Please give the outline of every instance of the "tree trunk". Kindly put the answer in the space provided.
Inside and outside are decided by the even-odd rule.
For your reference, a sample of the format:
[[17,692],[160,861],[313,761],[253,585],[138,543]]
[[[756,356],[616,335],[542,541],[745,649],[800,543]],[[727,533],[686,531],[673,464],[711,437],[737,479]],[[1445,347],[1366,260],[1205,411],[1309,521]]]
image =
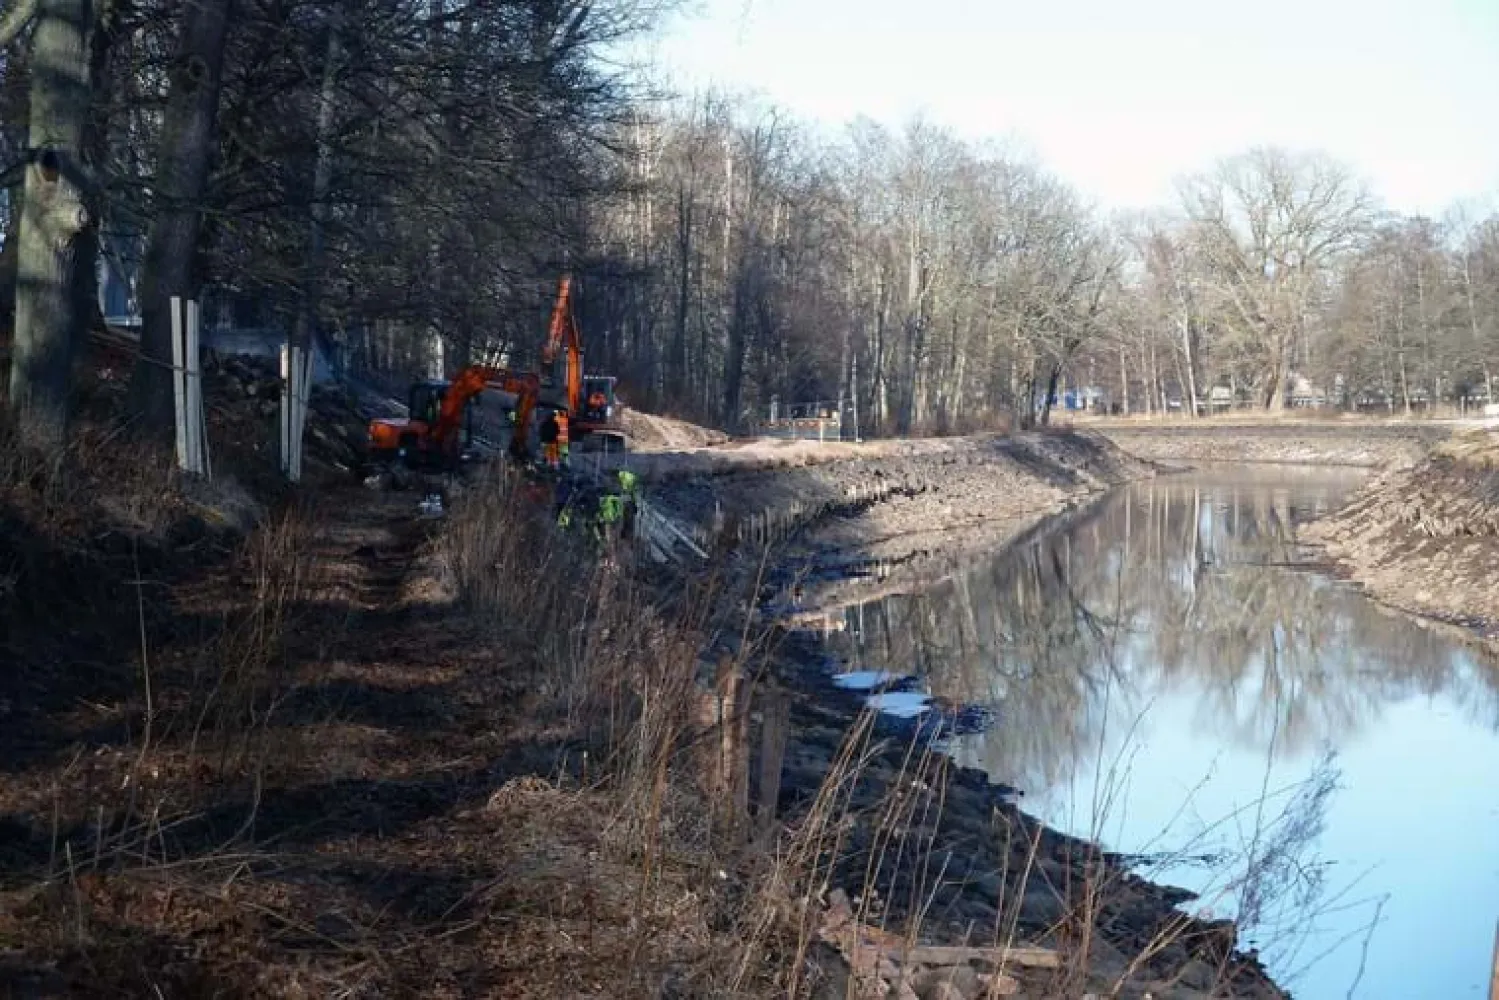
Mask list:
[[1465,247],[1463,258],[1463,278],[1466,308],[1473,348],[1480,358],[1484,376],[1486,402],[1490,404],[1494,403],[1493,390],[1494,379],[1490,368],[1489,355],[1483,343],[1475,302],[1470,256]]
[[747,343],[748,310],[750,306],[749,276],[745,271],[753,265],[741,262],[741,274],[735,279],[726,349],[722,419],[725,427],[736,429],[741,426],[742,420],[744,363]]
[[1049,420],[1054,398],[1057,394],[1058,387],[1062,376],[1062,365],[1058,362],[1051,365],[1043,400],[1041,412],[1039,416],[1039,425],[1043,427],[1049,426]]
[[16,184],[7,189],[9,211],[3,247],[0,247],[0,322],[6,330],[14,329],[15,301],[18,267],[18,250],[20,223],[24,201],[24,171]]
[[1184,402],[1189,407],[1188,415],[1195,419],[1198,415],[1198,404],[1199,400],[1196,380],[1194,356],[1191,332],[1191,322],[1189,316],[1184,315],[1180,322],[1183,352],[1185,360],[1185,367],[1187,398]]
[[171,298],[193,299],[200,293],[196,266],[202,220],[202,203],[215,143],[215,121],[218,108],[223,57],[231,0],[200,0],[185,7],[163,123],[155,183],[156,211],[145,254],[142,283],[142,356],[133,377],[134,403],[147,432],[165,436],[174,429],[174,406],[171,373],[172,351]]
[[309,229],[308,256],[302,300],[290,342],[292,346],[310,352],[318,318],[324,250],[324,232],[328,211],[327,202],[332,173],[331,141],[336,84],[342,58],[342,11],[336,7],[330,16],[321,90],[319,96],[316,140],[317,147],[312,186],[311,220]]
[[1268,384],[1265,390],[1264,407],[1268,412],[1281,413],[1285,408],[1285,387],[1287,339],[1284,334],[1278,332],[1270,340],[1270,359],[1267,380]]
[[678,188],[678,234],[677,245],[679,270],[675,321],[669,362],[670,384],[674,398],[680,402],[687,395],[687,335],[689,296],[691,284],[692,218],[695,192],[690,192],[684,184]]
[[94,188],[86,140],[92,101],[94,10],[89,0],[40,0],[31,44],[30,145],[33,159],[26,168],[17,253],[16,312],[9,402],[22,443],[50,451],[60,448],[66,437],[74,349],[98,309],[86,300],[96,285],[91,274],[98,219],[90,209]]

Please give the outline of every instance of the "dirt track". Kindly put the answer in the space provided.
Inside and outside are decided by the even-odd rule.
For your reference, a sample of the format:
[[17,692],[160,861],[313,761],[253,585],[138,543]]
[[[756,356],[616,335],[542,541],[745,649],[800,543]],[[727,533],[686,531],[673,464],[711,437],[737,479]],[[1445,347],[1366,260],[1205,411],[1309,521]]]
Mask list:
[[[474,930],[459,947],[432,928],[466,930],[475,908],[504,907],[468,897],[510,867],[525,868],[526,841],[497,832],[519,818],[483,806],[514,775],[554,772],[556,742],[532,708],[536,686],[510,665],[501,637],[422,602],[421,526],[412,521],[409,498],[379,496],[355,488],[321,498],[329,517],[309,523],[310,534],[291,540],[300,556],[300,585],[280,551],[267,589],[237,569],[176,585],[171,622],[152,620],[148,636],[156,696],[155,735],[148,748],[131,744],[149,705],[133,685],[115,703],[97,692],[64,710],[33,711],[33,702],[10,704],[0,747],[27,746],[29,766],[0,775],[0,996],[322,996],[345,989],[414,996],[521,996],[505,982],[528,971],[495,959],[497,932]],[[263,684],[276,700],[250,710],[270,728],[239,730],[235,698],[252,703]],[[99,817],[154,812],[162,828],[95,828]],[[218,732],[193,733],[196,699],[206,698],[205,717],[234,738],[220,746]],[[279,618],[288,630],[284,648],[259,648],[264,628]],[[210,694],[194,673],[210,657],[224,673]],[[287,594],[285,605],[246,605],[256,592]],[[61,878],[64,851],[77,871]]]

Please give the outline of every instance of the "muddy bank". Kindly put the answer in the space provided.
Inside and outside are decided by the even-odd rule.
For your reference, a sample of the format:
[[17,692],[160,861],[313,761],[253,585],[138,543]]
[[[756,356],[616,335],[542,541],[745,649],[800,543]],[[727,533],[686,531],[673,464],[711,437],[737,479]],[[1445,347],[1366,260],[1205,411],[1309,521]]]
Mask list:
[[1491,652],[1499,652],[1499,552],[1499,435],[1481,431],[1461,435],[1441,444],[1415,466],[1390,471],[1370,481],[1338,512],[1309,526],[1304,540],[1323,549],[1335,567],[1381,602],[1419,616],[1459,626]]
[[[1127,859],[1045,826],[1016,807],[1011,789],[881,725],[866,740],[853,728],[865,764],[840,782],[834,805],[843,812],[825,861],[828,886],[848,895],[862,923],[887,928],[915,943],[992,952],[995,943],[1053,950],[1060,964],[1037,969],[1013,963],[1001,971],[1014,981],[1000,994],[1028,997],[1103,995],[1194,1000],[1223,997],[1265,1000],[1283,997],[1253,953],[1240,950],[1233,922],[1189,916],[1193,894],[1132,875]],[[779,809],[795,828],[820,806],[829,774],[839,775],[854,705],[802,696],[793,705],[779,793]],[[857,996],[911,996],[899,990],[899,973],[915,980],[938,972],[952,991],[913,994],[963,1000],[991,995],[977,973],[994,972],[994,959],[977,954],[953,967],[886,970],[887,993],[876,983]]]
[[[761,748],[754,799],[775,801],[779,820],[802,831],[828,808],[839,816],[822,858],[827,889],[852,901],[853,920],[944,949],[978,946],[971,960],[935,968],[891,964],[882,971],[849,962],[848,975],[866,980],[854,995],[968,998],[988,995],[997,975],[1007,978],[1001,996],[1083,995],[1270,998],[1283,996],[1252,954],[1241,952],[1232,923],[1187,916],[1192,894],[1133,875],[1126,860],[1047,827],[1017,808],[1015,791],[933,749],[915,725],[861,715],[863,695],[829,690],[830,663],[805,632],[780,631],[774,664],[780,692],[756,709],[762,742],[767,727],[785,733],[779,750]],[[1095,434],[1060,432],[910,444],[812,463],[694,475],[660,464],[650,485],[650,501],[681,523],[712,534],[701,541],[748,568],[771,545],[771,583],[762,592],[767,612],[789,623],[848,602],[919,587],[1036,533],[1051,530],[1112,488],[1158,471]],[[1047,968],[995,967],[994,942],[1052,949],[1062,964]],[[852,768],[844,757],[852,738],[862,766]],[[981,724],[978,714],[954,707],[953,717]],[[932,989],[903,992],[902,982],[926,982]],[[752,522],[771,532],[770,538],[742,531]]]
[[1379,469],[1407,466],[1419,460],[1431,447],[1451,434],[1450,426],[1410,423],[1314,423],[1310,422],[1218,423],[1206,421],[1198,425],[1099,425],[1094,430],[1131,455],[1142,460],[1189,465],[1211,462],[1234,463],[1272,463],[1329,465]]
[[997,549],[1047,517],[1078,506],[1117,485],[1156,473],[1155,465],[1129,457],[1102,436],[1074,431],[846,446],[766,448],[735,457],[721,454],[632,457],[632,467],[646,477],[649,503],[691,535],[704,552],[721,552],[758,566],[768,546],[773,579],[804,612],[894,587],[913,586],[951,569],[963,556]]

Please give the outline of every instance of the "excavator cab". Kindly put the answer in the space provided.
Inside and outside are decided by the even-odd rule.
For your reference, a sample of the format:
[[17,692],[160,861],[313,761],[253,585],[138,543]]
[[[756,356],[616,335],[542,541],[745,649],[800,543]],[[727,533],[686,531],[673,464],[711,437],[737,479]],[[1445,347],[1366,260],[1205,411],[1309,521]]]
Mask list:
[[[428,432],[438,421],[443,402],[451,385],[448,381],[432,381],[414,382],[410,387],[408,398],[408,416],[413,421],[420,421]],[[464,408],[464,418],[458,432],[457,454],[460,459],[466,456],[472,447],[474,423],[474,412],[480,398],[476,395],[468,400]],[[402,443],[407,446],[414,444],[423,451],[429,450],[425,432],[419,439]]]
[[583,395],[582,416],[583,420],[591,424],[609,424],[614,416],[615,404],[615,389],[616,381],[615,377],[594,376],[583,378]]
[[410,419],[420,421],[430,426],[436,423],[440,412],[441,405],[449,383],[436,381],[414,382],[410,387],[408,399],[408,415]]

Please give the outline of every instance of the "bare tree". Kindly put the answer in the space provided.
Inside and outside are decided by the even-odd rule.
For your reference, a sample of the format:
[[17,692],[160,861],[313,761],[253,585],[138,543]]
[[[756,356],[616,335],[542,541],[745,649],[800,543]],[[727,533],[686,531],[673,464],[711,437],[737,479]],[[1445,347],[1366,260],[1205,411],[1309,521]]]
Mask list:
[[155,211],[145,254],[142,296],[141,358],[134,376],[136,406],[149,428],[160,434],[169,433],[173,423],[171,386],[172,344],[171,298],[197,299],[201,272],[198,255],[203,203],[211,159],[216,148],[215,123],[218,109],[223,57],[230,19],[231,0],[197,0],[183,8],[178,48],[163,116],[155,182],[153,188]]
[[29,144],[17,245],[15,335],[8,399],[23,442],[49,451],[57,449],[65,438],[68,421],[73,350],[97,312],[93,297],[99,209],[96,169],[100,150],[93,120],[95,84],[107,61],[111,7],[98,8],[87,0],[23,0],[0,23],[0,42],[8,44],[34,19],[29,56],[30,79]]
[[1342,166],[1319,156],[1291,154],[1278,149],[1260,148],[1221,163],[1213,172],[1187,180],[1181,187],[1182,204],[1192,224],[1192,242],[1213,280],[1210,289],[1220,321],[1251,339],[1259,354],[1258,392],[1265,408],[1276,411],[1284,407],[1286,378],[1307,330],[1309,313],[1317,304],[1317,294],[1328,269],[1355,250],[1371,224],[1372,199]]

